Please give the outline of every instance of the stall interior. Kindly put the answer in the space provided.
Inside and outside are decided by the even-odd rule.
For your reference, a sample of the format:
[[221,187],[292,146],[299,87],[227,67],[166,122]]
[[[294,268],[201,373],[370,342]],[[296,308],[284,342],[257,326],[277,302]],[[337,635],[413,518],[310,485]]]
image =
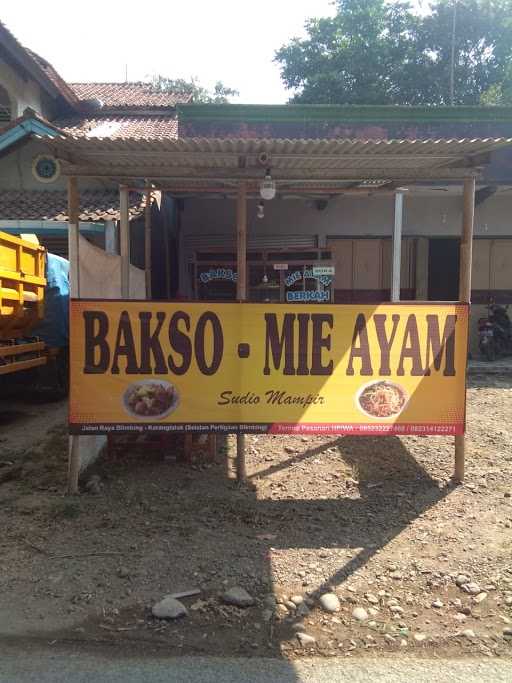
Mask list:
[[[331,250],[323,248],[285,250],[260,250],[247,252],[247,284],[248,300],[255,302],[290,303],[303,302],[327,303],[333,300],[332,289],[334,270]],[[196,251],[190,263],[191,290],[195,300],[208,300],[212,301],[235,300],[237,296],[237,282],[238,278],[236,252],[223,250]]]

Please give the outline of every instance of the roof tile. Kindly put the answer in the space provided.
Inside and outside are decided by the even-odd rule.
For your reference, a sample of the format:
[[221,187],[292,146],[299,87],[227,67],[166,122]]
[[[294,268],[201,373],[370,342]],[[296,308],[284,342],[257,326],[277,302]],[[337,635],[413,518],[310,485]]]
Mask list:
[[165,139],[178,137],[178,121],[176,116],[129,116],[113,116],[85,118],[77,116],[58,120],[54,122],[64,133],[76,137],[120,139]]
[[188,103],[192,96],[166,92],[159,92],[154,90],[150,82],[126,82],[124,83],[73,83],[69,84],[80,100],[86,100],[97,99],[101,100],[106,108],[155,107],[173,107],[179,103]]
[[[26,191],[6,191],[0,192],[0,220],[47,220],[64,221],[68,220],[67,209],[67,191]],[[80,221],[92,221],[119,220],[119,194],[115,191],[84,191],[80,193]],[[129,197],[129,211],[131,220],[142,214],[145,206],[145,195],[132,192]]]

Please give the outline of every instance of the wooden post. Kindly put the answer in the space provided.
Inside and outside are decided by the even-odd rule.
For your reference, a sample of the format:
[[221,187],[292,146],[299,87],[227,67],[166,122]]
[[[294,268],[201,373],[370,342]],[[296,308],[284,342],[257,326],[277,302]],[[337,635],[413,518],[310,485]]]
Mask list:
[[[471,302],[471,286],[472,252],[474,220],[475,196],[475,178],[471,177],[464,180],[463,199],[462,232],[460,246],[459,301],[467,303]],[[457,435],[455,438],[455,456],[454,479],[457,482],[463,482],[465,471],[465,435]]]
[[152,296],[151,276],[151,219],[152,194],[150,189],[148,189],[146,195],[145,218],[145,273],[146,295],[146,299],[150,300]]
[[130,295],[129,281],[130,267],[130,237],[129,214],[129,196],[127,187],[121,185],[120,190],[120,245],[121,267],[121,299],[129,299]]
[[[247,297],[247,289],[246,285],[247,281],[246,265],[247,261],[247,187],[246,182],[242,181],[238,186],[237,207],[237,300],[244,301]],[[240,484],[246,480],[246,465],[245,452],[246,440],[244,434],[237,434],[237,479]]]
[[401,256],[402,234],[403,212],[403,193],[398,191],[395,195],[394,216],[394,223],[392,243],[392,267],[391,290],[391,301],[396,302],[400,301],[401,285]]
[[[69,177],[68,182],[68,251],[70,269],[69,275],[70,287],[70,296],[73,298],[80,298],[80,274],[79,251],[79,194],[77,181],[77,177]],[[78,494],[78,485],[80,466],[80,449],[79,436],[69,436],[68,453],[68,495],[74,495]]]

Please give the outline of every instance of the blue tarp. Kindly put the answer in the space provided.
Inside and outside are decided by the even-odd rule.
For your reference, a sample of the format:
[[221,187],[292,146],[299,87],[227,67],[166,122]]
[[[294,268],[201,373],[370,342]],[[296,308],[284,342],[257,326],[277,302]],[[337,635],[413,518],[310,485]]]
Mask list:
[[45,317],[29,334],[40,337],[48,347],[65,347],[69,345],[69,261],[59,256],[47,252],[46,259],[46,273],[47,285],[45,289]]

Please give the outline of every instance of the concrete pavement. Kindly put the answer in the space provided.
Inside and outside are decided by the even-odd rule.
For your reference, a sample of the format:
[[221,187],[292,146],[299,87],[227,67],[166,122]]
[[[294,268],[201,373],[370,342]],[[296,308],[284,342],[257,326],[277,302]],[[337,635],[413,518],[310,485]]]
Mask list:
[[116,658],[115,654],[100,655],[81,652],[75,648],[71,651],[44,649],[31,649],[22,656],[19,651],[2,645],[0,657],[0,683],[249,683],[333,683],[337,682],[364,683],[375,681],[382,683],[480,683],[509,683],[512,679],[512,660],[487,659],[419,659],[406,656],[397,656],[374,659],[354,659],[350,658],[312,659],[289,662],[282,659],[185,657],[180,658],[144,657],[126,657]]

